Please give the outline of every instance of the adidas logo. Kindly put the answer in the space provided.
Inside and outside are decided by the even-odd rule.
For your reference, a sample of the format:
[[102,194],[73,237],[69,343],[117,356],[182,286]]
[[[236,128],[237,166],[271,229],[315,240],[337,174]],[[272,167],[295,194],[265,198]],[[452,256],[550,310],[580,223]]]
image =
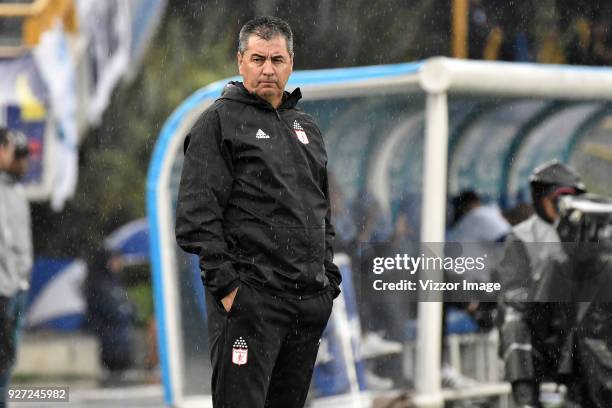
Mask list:
[[260,129],[259,128],[256,134],[256,138],[259,139],[268,139],[271,137],[265,133],[265,132]]

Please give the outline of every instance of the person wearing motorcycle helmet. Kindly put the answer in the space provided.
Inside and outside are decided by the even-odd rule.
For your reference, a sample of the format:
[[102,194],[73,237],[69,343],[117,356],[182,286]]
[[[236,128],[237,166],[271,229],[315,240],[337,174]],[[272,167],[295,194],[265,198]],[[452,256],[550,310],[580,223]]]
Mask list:
[[535,168],[529,178],[531,192],[535,214],[514,227],[506,239],[503,256],[495,271],[496,280],[502,283],[502,292],[498,304],[498,323],[500,331],[500,357],[505,361],[505,377],[512,385],[513,395],[518,408],[541,407],[539,400],[539,385],[545,381],[554,381],[561,350],[561,344],[557,344],[562,327],[561,321],[556,328],[555,314],[557,309],[553,303],[528,303],[529,291],[533,284],[538,281],[541,272],[550,260],[561,250],[559,237],[555,225],[559,217],[559,199],[565,195],[576,195],[585,193],[586,189],[579,175],[570,167],[555,160],[543,164]]
[[553,160],[535,168],[529,178],[531,194],[535,211],[537,215],[543,220],[551,224],[555,222],[558,216],[558,199],[564,195],[578,195],[586,192],[586,188],[583,183],[580,177],[572,168],[557,161]]

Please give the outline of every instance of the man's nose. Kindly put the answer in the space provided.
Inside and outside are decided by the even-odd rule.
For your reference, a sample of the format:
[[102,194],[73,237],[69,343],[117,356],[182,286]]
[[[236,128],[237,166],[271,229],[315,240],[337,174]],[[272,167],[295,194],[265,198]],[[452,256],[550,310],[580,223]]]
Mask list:
[[273,65],[271,59],[266,59],[266,60],[264,63],[262,73],[267,76],[271,76],[275,74],[273,67]]

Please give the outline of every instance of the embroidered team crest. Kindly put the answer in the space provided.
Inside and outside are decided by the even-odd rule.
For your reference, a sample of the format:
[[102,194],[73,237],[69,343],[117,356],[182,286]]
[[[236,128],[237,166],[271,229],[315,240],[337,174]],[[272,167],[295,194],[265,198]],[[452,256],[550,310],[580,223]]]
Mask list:
[[310,142],[309,141],[305,132],[301,125],[295,119],[293,126],[293,128],[300,142],[304,144],[308,144]]
[[259,139],[268,139],[271,137],[259,128],[256,134],[256,138]]
[[246,364],[248,359],[248,347],[246,341],[242,337],[238,337],[240,338],[235,341],[233,345],[232,358],[232,363],[240,366]]

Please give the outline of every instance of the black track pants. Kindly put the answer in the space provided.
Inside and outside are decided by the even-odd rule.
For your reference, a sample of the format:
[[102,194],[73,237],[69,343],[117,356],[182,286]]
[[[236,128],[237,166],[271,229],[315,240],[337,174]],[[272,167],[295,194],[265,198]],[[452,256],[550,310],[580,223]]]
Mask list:
[[331,290],[317,297],[301,300],[276,297],[243,283],[239,287],[229,314],[207,290],[206,296],[210,347],[213,370],[212,383],[213,408],[303,408],[311,380],[320,339],[331,312],[333,300]]

